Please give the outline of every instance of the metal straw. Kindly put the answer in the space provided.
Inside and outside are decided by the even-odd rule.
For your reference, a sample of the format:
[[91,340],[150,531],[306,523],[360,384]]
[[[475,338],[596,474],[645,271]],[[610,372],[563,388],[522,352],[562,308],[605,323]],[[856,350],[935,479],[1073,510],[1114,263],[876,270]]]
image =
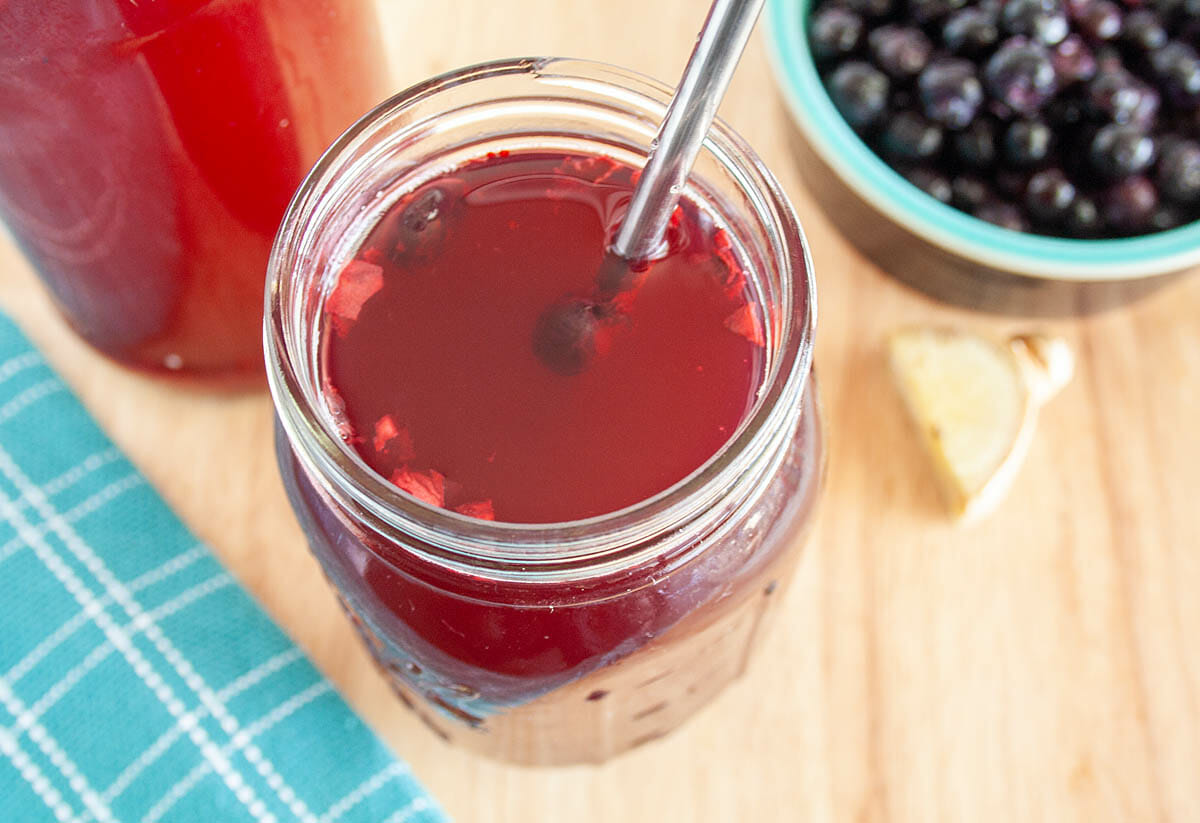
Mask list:
[[654,141],[642,174],[634,190],[630,206],[614,243],[613,252],[629,261],[642,261],[656,256],[661,246],[667,224],[745,47],[765,0],[714,0],[677,89]]

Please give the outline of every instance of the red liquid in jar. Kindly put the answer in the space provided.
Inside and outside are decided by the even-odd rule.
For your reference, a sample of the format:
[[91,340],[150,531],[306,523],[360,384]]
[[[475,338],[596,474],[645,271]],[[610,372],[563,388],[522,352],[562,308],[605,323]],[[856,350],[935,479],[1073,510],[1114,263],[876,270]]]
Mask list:
[[260,372],[262,292],[268,252],[286,204],[308,167],[330,141],[381,97],[381,60],[370,6],[362,0],[85,0],[3,0],[0,4],[0,213],[76,330],[98,349],[125,363],[145,368],[230,373]]
[[[668,233],[670,252],[616,300],[622,309],[585,369],[571,377],[554,373],[533,352],[534,330],[542,313],[565,296],[594,299],[603,250],[629,200],[635,171],[603,158],[530,152],[484,158],[424,185],[403,199],[370,232],[326,299],[320,342],[325,394],[343,436],[375,471],[431,502],[506,521],[551,522],[609,512],[650,497],[701,466],[726,442],[749,411],[763,379],[764,355],[760,306],[726,237],[697,205],[684,199]],[[727,496],[713,504],[714,526],[689,540],[659,534],[648,560],[562,582],[497,578],[449,568],[420,554],[425,546],[411,536],[383,536],[315,485],[280,437],[280,465],[289,494],[311,546],[373,656],[399,695],[438,734],[505,759],[540,763],[597,760],[663,734],[703,705],[743,670],[777,589],[798,555],[797,534],[809,524],[824,458],[813,393],[806,391],[797,429],[789,435],[761,493],[747,500]]]
[[726,234],[695,203],[683,201],[668,232],[669,252],[637,275],[595,322],[595,353],[577,375],[556,374],[534,353],[533,340],[540,315],[565,296],[594,301],[605,248],[631,193],[634,170],[603,158],[542,153],[505,154],[476,161],[409,194],[372,231],[329,295],[323,344],[324,380],[346,436],[369,466],[422,499],[470,514],[514,522],[568,521],[611,512],[654,496],[700,467],[730,438],[753,404],[764,366],[761,315]]

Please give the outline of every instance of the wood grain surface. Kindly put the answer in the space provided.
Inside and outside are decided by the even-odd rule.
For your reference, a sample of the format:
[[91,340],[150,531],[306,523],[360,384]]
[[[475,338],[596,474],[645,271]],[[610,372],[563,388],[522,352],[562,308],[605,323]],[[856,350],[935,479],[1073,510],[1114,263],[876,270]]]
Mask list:
[[[817,362],[830,433],[831,465],[819,522],[778,621],[746,677],[677,733],[603,766],[534,770],[504,766],[452,749],[434,737],[392,697],[334,603],[286,503],[272,456],[270,403],[265,392],[211,394],[127,373],[91,352],[64,327],[15,245],[0,235],[0,303],[47,353],[100,421],[196,532],[203,537],[460,821],[698,821],[849,821],[853,823],[1200,821],[1200,277],[1184,278],[1132,306],[1086,320],[1021,322],[944,307],[894,282],[846,243],[806,193],[791,156],[787,118],[776,100],[761,37],[754,40],[721,113],[757,148],[793,198],[813,247],[820,299]],[[1012,494],[994,516],[967,530],[944,521],[930,474],[885,375],[881,344],[887,331],[912,321],[957,324],[999,334],[1033,327],[1063,333],[1080,357],[1076,379],[1044,411],[1032,450]],[[607,60],[674,81],[705,13],[704,0],[456,0],[452,3],[380,1],[397,89],[440,71],[478,60],[524,54],[558,54]]]

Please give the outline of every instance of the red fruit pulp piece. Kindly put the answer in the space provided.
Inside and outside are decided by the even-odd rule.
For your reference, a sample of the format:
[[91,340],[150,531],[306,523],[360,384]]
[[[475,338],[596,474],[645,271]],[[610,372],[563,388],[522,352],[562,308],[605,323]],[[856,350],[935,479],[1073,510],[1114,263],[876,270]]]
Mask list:
[[383,287],[383,271],[381,266],[359,259],[355,259],[347,263],[338,277],[337,284],[325,302],[325,312],[332,317],[332,322],[339,336],[343,336],[359,315],[364,304]]
[[493,505],[491,498],[483,500],[471,502],[455,507],[454,511],[464,515],[480,519],[492,521],[496,520]]
[[765,338],[759,318],[752,305],[747,304],[740,307],[725,319],[726,327],[758,346],[765,346]]
[[374,449],[377,453],[386,451],[393,459],[405,462],[412,460],[415,456],[411,435],[407,427],[397,425],[390,414],[382,417],[376,421],[373,442]]
[[431,505],[439,507],[444,506],[445,496],[444,476],[435,470],[430,469],[426,471],[414,470],[407,466],[403,466],[391,474],[390,481],[400,489]]

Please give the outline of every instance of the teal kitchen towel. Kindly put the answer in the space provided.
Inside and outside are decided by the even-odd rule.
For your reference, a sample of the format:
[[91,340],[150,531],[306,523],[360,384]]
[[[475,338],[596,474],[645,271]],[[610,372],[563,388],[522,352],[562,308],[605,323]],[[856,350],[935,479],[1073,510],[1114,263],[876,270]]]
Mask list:
[[0,316],[0,820],[9,823],[112,821],[131,823],[429,823],[446,818],[409,772],[352,713],[331,686],[173,513],[101,431],[64,384],[11,321]]

